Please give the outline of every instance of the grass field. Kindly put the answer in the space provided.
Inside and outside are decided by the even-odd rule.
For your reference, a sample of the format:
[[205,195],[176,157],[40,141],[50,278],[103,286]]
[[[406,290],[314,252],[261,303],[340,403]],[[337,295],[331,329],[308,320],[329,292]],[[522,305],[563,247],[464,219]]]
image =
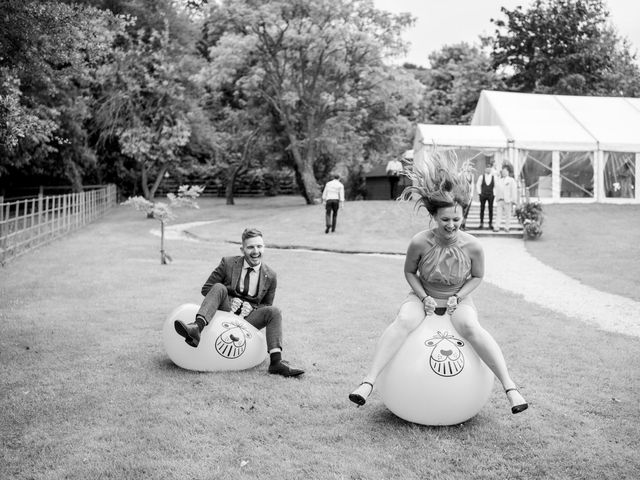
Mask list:
[[568,205],[545,205],[544,235],[538,240],[526,242],[528,251],[545,263],[551,265],[586,284],[605,291],[625,296],[640,301],[640,261],[640,205],[606,205],[602,204],[584,205]]
[[[11,262],[0,271],[0,478],[31,479],[157,479],[310,479],[606,479],[637,478],[640,468],[639,381],[640,340],[600,331],[579,321],[526,302],[484,283],[475,296],[483,324],[497,338],[531,408],[522,414],[511,416],[505,396],[496,383],[491,399],[475,418],[461,426],[434,428],[406,423],[388,412],[375,392],[365,407],[357,409],[346,395],[361,380],[381,330],[389,323],[408,288],[402,274],[402,258],[269,248],[264,260],[279,273],[276,301],[285,319],[285,358],[308,371],[300,380],[268,376],[265,364],[249,371],[201,374],[177,369],[162,350],[161,331],[166,315],[178,304],[200,301],[199,288],[221,256],[237,253],[240,231],[249,224],[263,229],[267,245],[344,251],[403,252],[411,235],[425,226],[425,215],[393,202],[352,202],[340,214],[338,233],[324,235],[322,207],[304,205],[301,199],[280,197],[264,199],[241,199],[231,208],[218,199],[202,199],[200,210],[181,210],[177,222],[216,221],[192,230],[206,242],[168,240],[166,248],[175,261],[166,267],[159,264],[159,239],[148,232],[158,224],[122,206],[97,223]],[[548,208],[544,234],[540,242],[527,242],[527,250],[581,280],[619,293],[629,281],[637,289],[637,241],[621,242],[622,235],[638,235],[638,207],[559,207]],[[627,268],[620,272],[602,266],[602,249],[567,221],[599,226],[597,244],[617,252],[609,257]],[[550,250],[568,252],[568,260]]]

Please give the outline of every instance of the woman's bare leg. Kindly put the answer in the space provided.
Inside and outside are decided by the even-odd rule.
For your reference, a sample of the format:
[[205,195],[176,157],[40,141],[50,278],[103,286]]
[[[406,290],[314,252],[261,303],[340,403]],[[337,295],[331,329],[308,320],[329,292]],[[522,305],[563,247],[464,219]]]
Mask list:
[[[352,392],[350,398],[357,403],[364,404],[364,400],[368,397],[373,389],[373,385],[380,373],[397,352],[404,342],[409,334],[418,327],[424,318],[425,314],[423,305],[416,297],[416,301],[407,300],[402,304],[394,322],[389,325],[384,331],[378,341],[376,349],[369,369],[361,385]],[[358,402],[358,397],[363,400]]]
[[489,332],[484,329],[479,323],[475,309],[469,305],[460,305],[452,315],[451,320],[453,325],[460,335],[466,339],[473,347],[483,361],[491,370],[501,383],[505,391],[509,390],[507,394],[512,407],[526,404],[526,401],[518,391],[515,383],[510,376],[508,370],[502,351],[498,344]]

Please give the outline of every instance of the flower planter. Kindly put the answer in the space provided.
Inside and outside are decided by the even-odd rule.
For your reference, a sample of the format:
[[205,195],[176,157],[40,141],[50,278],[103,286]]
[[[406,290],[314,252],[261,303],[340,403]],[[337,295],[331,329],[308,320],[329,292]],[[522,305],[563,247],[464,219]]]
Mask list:
[[540,237],[542,233],[542,227],[541,227],[543,219],[542,207],[540,203],[536,202],[527,202],[518,206],[515,211],[516,216],[523,227],[523,238],[526,239],[534,240]]

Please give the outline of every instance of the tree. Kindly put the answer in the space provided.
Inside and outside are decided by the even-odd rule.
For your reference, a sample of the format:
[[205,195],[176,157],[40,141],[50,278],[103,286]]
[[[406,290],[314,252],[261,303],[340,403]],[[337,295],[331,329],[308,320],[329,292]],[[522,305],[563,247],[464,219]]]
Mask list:
[[50,140],[57,126],[55,122],[44,115],[42,119],[37,109],[29,108],[23,101],[23,94],[20,88],[20,79],[9,68],[0,68],[0,149],[3,153],[2,157],[4,161],[0,164],[0,176],[7,173],[11,167],[16,168],[24,167],[28,160],[25,156],[14,156],[21,144],[30,139],[33,143],[44,143]]
[[[364,176],[371,166],[382,162],[386,164],[389,158],[396,157],[411,146],[415,124],[421,119],[419,106],[424,92],[424,86],[409,72],[403,68],[389,68],[379,77],[376,88],[364,93],[359,100],[356,112],[349,115],[339,127],[343,133],[342,137],[338,136],[351,154],[344,155],[341,162],[346,168],[346,179],[345,192],[350,199],[364,198],[366,196]],[[349,133],[351,138],[346,138]]]
[[114,38],[124,27],[124,21],[107,12],[83,6],[34,1],[2,0],[0,10],[0,108],[0,175],[10,174],[27,176],[46,172],[48,176],[61,179],[65,178],[73,184],[76,191],[82,190],[82,173],[93,168],[95,159],[87,145],[85,122],[89,119],[92,99],[91,83],[97,68],[106,60]]
[[208,14],[203,48],[211,63],[202,74],[214,90],[231,81],[249,97],[256,96],[269,105],[282,129],[302,193],[308,203],[319,202],[320,192],[314,172],[315,164],[324,156],[320,153],[334,140],[330,137],[338,120],[348,121],[350,113],[357,112],[360,100],[378,87],[388,69],[382,62],[385,57],[402,49],[399,33],[413,21],[408,15],[394,15],[376,10],[370,0],[292,0],[225,0],[219,4],[212,4]]
[[100,69],[100,85],[102,94],[96,114],[96,126],[103,144],[113,138],[117,139],[121,152],[136,161],[140,172],[141,187],[144,197],[151,200],[168,170],[181,162],[181,149],[188,144],[191,134],[190,109],[194,106],[187,87],[193,86],[188,79],[190,63],[176,58],[176,53],[172,52],[167,29],[163,32],[150,32],[149,37],[144,39],[142,35],[127,38],[127,43],[114,49],[113,53],[114,61]]
[[160,263],[164,265],[172,261],[171,256],[164,250],[164,244],[165,224],[177,217],[173,209],[179,207],[199,208],[196,199],[202,192],[204,188],[200,186],[181,185],[177,195],[171,193],[167,195],[169,203],[159,202],[152,202],[140,196],[130,197],[121,204],[130,206],[136,210],[144,212],[148,218],[152,218],[158,220],[161,226]]
[[469,124],[482,89],[504,89],[504,83],[494,70],[489,55],[485,54],[481,48],[463,42],[458,44],[444,46],[441,50],[431,53],[429,57],[431,67],[424,81],[426,87],[425,102],[425,111],[426,119],[429,123],[444,124]]
[[495,68],[513,72],[506,80],[507,86],[516,91],[584,95],[614,95],[635,96],[640,94],[640,75],[634,56],[630,52],[628,42],[619,38],[614,28],[608,21],[609,15],[604,0],[536,0],[527,11],[518,6],[512,11],[502,7],[501,12],[506,16],[506,20],[492,20],[497,27],[492,43],[492,60]]
[[170,43],[186,50],[192,48],[201,26],[200,22],[202,5],[208,0],[76,0],[57,0],[61,3],[88,5],[97,9],[108,11],[115,15],[129,18],[133,21],[128,23],[128,33],[135,36],[146,37],[150,32],[168,30]]
[[252,165],[257,163],[256,148],[260,146],[271,119],[263,103],[257,98],[247,97],[237,83],[238,76],[226,82],[219,84],[217,89],[205,88],[207,92],[203,101],[203,109],[207,116],[212,132],[212,141],[215,145],[216,155],[216,170],[223,172],[226,183],[225,189],[226,205],[234,205],[234,189],[236,181],[239,175],[249,170]]

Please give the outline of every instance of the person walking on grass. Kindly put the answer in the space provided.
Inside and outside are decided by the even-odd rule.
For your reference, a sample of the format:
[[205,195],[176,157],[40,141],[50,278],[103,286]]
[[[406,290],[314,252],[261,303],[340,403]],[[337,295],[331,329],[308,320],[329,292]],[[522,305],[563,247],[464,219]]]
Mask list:
[[340,207],[344,208],[345,195],[344,194],[344,185],[341,183],[339,174],[334,174],[333,179],[326,184],[322,195],[322,200],[325,205],[326,210],[325,219],[325,234],[330,233],[328,231],[335,232],[337,221],[338,211]]
[[254,228],[246,228],[242,234],[242,244],[240,248],[242,255],[223,257],[218,265],[205,282],[201,291],[205,297],[195,317],[195,321],[187,324],[181,320],[174,321],[174,328],[179,335],[185,338],[185,342],[192,347],[198,347],[202,330],[211,321],[217,310],[231,312],[244,317],[246,321],[258,329],[265,328],[267,347],[270,358],[269,373],[290,377],[297,377],[305,372],[292,367],[282,359],[282,316],[280,310],[272,305],[277,285],[276,273],[263,262],[264,244],[262,232]]
[[510,404],[512,413],[518,413],[528,408],[528,404],[518,390],[508,371],[501,349],[491,334],[480,325],[476,308],[471,293],[481,284],[484,273],[484,256],[481,244],[476,238],[460,229],[464,208],[470,200],[470,190],[467,182],[463,179],[464,170],[471,167],[465,164],[462,172],[458,172],[454,160],[441,157],[438,151],[421,161],[417,160],[407,174],[413,181],[413,185],[405,189],[401,198],[408,200],[414,193],[418,195],[417,206],[426,208],[435,223],[433,228],[420,232],[413,237],[408,247],[404,267],[405,277],[411,289],[401,304],[396,318],[384,331],[379,340],[368,372],[361,383],[349,396],[350,400],[360,406],[365,404],[374,387],[377,377],[400,348],[410,333],[424,321],[429,321],[424,316],[449,313],[454,327],[474,348],[484,362],[493,372],[502,384]]

